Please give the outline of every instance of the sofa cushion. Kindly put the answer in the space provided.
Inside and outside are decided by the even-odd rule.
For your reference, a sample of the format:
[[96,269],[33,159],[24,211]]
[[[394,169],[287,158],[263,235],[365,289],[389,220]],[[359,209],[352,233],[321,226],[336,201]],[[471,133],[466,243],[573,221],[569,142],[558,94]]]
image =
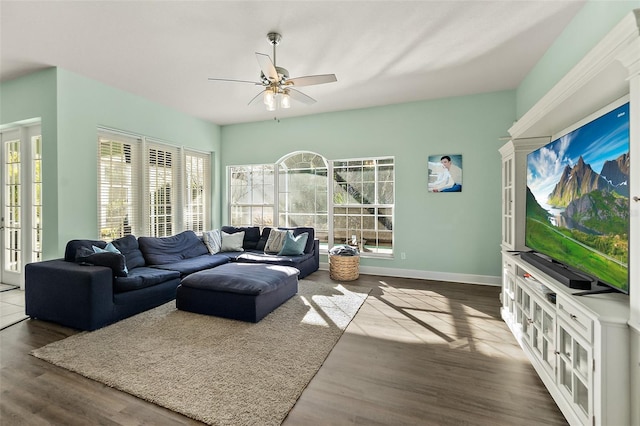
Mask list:
[[277,254],[282,248],[287,235],[289,231],[277,229],[272,229],[270,233],[264,248],[264,253],[269,254]]
[[303,254],[306,244],[308,238],[308,234],[306,232],[294,237],[292,232],[288,231],[286,235],[282,249],[278,253],[279,256],[292,256],[299,255]]
[[104,266],[110,268],[112,271],[114,276],[125,277],[129,274],[125,263],[125,259],[123,255],[119,253],[109,252],[108,251],[96,252],[93,250],[86,247],[80,247],[77,252],[75,261],[81,263],[86,263],[97,266]]
[[180,273],[177,271],[164,270],[150,267],[139,267],[129,271],[128,277],[115,277],[113,287],[115,293],[130,291],[144,288],[154,286],[179,277]]
[[196,257],[182,260],[178,262],[153,266],[154,268],[177,271],[183,276],[199,271],[215,267],[229,262],[230,261],[229,257],[218,254],[212,255],[207,254]]
[[291,266],[293,267],[313,257],[313,253],[307,253],[297,256],[285,256],[275,255],[254,251],[248,251],[238,255],[235,260],[239,263],[261,263],[275,265]]
[[159,265],[179,262],[179,261],[209,253],[207,248],[203,242],[193,231],[189,230],[169,237],[139,237],[138,240],[139,247],[148,265]]
[[210,231],[203,231],[203,241],[207,247],[210,254],[215,254],[220,252],[222,244],[221,237],[221,232],[218,228]]
[[243,247],[244,231],[237,232],[232,234],[228,234],[221,230],[221,237],[222,242],[220,252],[239,252],[244,251]]
[[127,235],[112,241],[113,245],[124,255],[127,268],[130,270],[137,267],[145,266],[145,260],[142,253],[139,248],[138,241],[134,235]]
[[308,234],[307,242],[303,253],[310,253],[313,251],[314,245],[315,233],[315,229],[311,227],[295,227],[287,228],[281,227],[277,229],[284,229],[293,231],[293,236],[297,236],[303,233],[307,232]]
[[75,240],[71,240],[67,243],[65,251],[64,261],[75,262],[78,251],[81,247],[87,248],[92,251],[92,246],[96,246],[100,248],[105,248],[107,243],[104,241],[98,240],[80,239]]
[[255,249],[259,251],[264,251],[270,232],[272,228],[268,227],[263,228],[263,229],[258,242]]
[[226,233],[231,234],[243,231],[245,232],[243,240],[243,249],[255,249],[260,239],[260,228],[256,226],[254,227],[244,227],[222,226],[221,231]]
[[199,272],[191,275],[182,280],[181,286],[211,291],[217,291],[250,295],[258,295],[268,293],[276,290],[281,287],[288,277],[296,276],[300,273],[297,269],[274,265],[273,266],[240,264],[235,263],[221,266],[217,268]]

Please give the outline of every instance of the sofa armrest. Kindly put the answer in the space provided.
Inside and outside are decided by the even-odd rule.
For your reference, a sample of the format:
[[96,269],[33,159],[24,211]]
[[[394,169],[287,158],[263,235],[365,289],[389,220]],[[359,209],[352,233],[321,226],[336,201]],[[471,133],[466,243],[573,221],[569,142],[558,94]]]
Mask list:
[[27,264],[25,268],[25,302],[26,314],[33,318],[56,322],[69,327],[85,330],[92,330],[103,326],[109,322],[113,313],[113,276],[110,268],[99,266],[87,266],[59,259]]

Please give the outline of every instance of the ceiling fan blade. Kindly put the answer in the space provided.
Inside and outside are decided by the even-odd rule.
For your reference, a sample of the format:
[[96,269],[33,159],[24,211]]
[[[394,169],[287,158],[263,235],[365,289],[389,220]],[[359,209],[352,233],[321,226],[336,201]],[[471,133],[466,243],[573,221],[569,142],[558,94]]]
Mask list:
[[291,98],[297,101],[307,104],[312,104],[316,102],[316,100],[305,94],[297,90],[290,88],[288,89],[287,89]]
[[256,57],[260,67],[264,75],[270,80],[274,82],[279,80],[278,74],[276,69],[273,63],[268,55],[256,52]]
[[259,99],[260,99],[263,94],[264,93],[266,89],[261,91],[256,95],[256,96],[249,101],[248,106],[254,103]]
[[335,74],[326,74],[322,75],[316,75],[299,77],[288,79],[285,84],[290,85],[297,87],[307,86],[321,84],[335,82],[337,81]]
[[208,78],[208,80],[213,81],[235,82],[244,83],[248,83],[256,85],[262,85],[262,83],[258,82],[242,80],[229,79],[217,78]]

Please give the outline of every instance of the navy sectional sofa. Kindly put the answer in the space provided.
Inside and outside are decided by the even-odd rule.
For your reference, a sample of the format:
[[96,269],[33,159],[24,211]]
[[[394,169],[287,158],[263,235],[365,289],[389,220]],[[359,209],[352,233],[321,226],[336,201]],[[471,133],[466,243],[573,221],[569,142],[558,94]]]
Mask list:
[[[294,236],[308,232],[307,243],[302,254],[295,256],[281,256],[264,253],[264,245],[272,228],[244,227],[223,227],[222,231],[228,234],[244,231],[243,251],[210,254],[202,239],[191,230],[169,237],[136,237],[129,235],[113,241],[110,249],[106,242],[97,240],[72,240],[67,243],[64,258],[27,264],[25,268],[25,292],[26,314],[32,318],[50,321],[81,330],[94,330],[173,300],[176,296],[176,290],[183,278],[193,273],[213,268],[233,262],[271,264],[296,267],[300,279],[319,269],[319,242],[315,237],[314,229],[303,227],[278,229],[291,229]],[[123,256],[93,255],[93,246],[110,251],[115,247]]]

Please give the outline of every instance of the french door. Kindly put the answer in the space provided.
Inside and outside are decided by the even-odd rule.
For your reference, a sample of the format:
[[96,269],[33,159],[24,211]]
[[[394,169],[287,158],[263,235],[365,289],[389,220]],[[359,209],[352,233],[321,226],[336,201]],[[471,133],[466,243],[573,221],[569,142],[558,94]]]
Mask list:
[[0,218],[0,282],[24,287],[24,264],[42,260],[42,176],[41,172],[42,158],[42,141],[40,125],[29,125],[0,130],[0,137],[2,147],[0,157],[1,170],[0,185],[2,189],[0,196],[1,205]]

